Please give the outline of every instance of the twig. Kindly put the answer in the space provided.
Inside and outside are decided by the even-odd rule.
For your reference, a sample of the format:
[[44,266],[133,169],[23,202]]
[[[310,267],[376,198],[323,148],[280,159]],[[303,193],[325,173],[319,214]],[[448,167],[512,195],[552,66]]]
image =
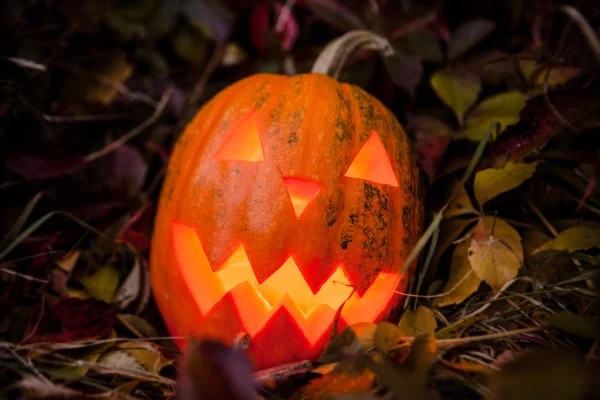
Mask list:
[[134,137],[141,133],[156,122],[166,107],[173,91],[173,88],[169,87],[165,92],[155,110],[151,116],[141,124],[137,126],[127,133],[101,149],[84,157],[85,162],[90,162],[101,157],[118,148]]
[[255,381],[259,386],[275,387],[280,383],[296,375],[303,375],[310,371],[315,365],[310,361],[306,360],[302,361],[278,366],[259,371],[254,375]]

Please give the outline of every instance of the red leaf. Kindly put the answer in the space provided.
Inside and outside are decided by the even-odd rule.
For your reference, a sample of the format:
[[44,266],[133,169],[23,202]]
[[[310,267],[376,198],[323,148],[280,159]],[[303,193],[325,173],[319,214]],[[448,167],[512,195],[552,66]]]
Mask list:
[[[267,40],[268,34],[273,30],[278,36],[283,50],[288,51],[291,49],[298,35],[299,31],[298,25],[291,11],[287,10],[283,20],[279,21],[285,8],[281,3],[277,2],[270,4],[267,2],[259,2],[253,9],[250,16],[250,36],[252,42],[259,52],[266,52],[269,47]],[[271,26],[270,19],[271,11],[274,11],[274,26]]]
[[94,299],[59,298],[44,307],[39,306],[30,321],[25,333],[26,343],[37,343],[42,342],[61,343],[102,337],[110,332],[114,326],[116,314],[116,308]]
[[18,153],[12,153],[10,154],[5,154],[4,158],[7,166],[12,170],[27,180],[39,180],[59,177],[73,173],[83,168],[86,164],[84,160],[80,158],[68,156],[63,157],[59,157],[55,155],[41,156]]
[[518,123],[507,128],[492,145],[491,150],[492,167],[501,169],[508,161],[517,162],[533,152],[543,148],[549,140],[567,129],[567,125],[562,121],[566,121],[571,125],[575,124],[580,129],[590,121],[589,115],[595,115],[600,105],[597,97],[566,91],[557,91],[549,94],[548,98],[551,105],[550,107],[543,96],[538,96],[530,99],[520,113],[520,119]]

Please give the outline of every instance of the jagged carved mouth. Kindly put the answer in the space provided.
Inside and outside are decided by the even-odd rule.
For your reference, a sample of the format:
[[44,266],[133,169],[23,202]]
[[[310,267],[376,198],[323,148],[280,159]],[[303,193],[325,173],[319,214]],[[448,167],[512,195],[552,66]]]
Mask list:
[[297,265],[293,257],[289,257],[278,270],[260,284],[256,278],[242,245],[214,273],[209,262],[195,228],[173,222],[172,227],[172,236],[176,262],[202,314],[206,315],[228,292],[232,294],[241,319],[248,333],[253,337],[280,307],[285,307],[295,320],[309,342],[313,345],[331,325],[339,308],[343,305],[341,315],[349,324],[374,321],[386,307],[393,296],[400,277],[389,273],[380,273],[367,291],[360,297],[353,292],[353,288],[345,273],[341,264],[317,292],[313,293]]

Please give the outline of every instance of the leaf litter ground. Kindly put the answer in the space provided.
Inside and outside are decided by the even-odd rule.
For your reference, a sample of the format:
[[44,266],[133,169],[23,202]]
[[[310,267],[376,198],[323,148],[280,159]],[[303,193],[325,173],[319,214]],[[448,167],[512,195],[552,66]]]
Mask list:
[[[460,398],[529,399],[599,398],[600,284],[600,220],[597,74],[600,44],[593,28],[599,21],[595,2],[581,2],[578,8],[537,1],[493,5],[469,0],[461,9],[442,3],[318,0],[255,2],[168,0],[121,2],[34,2],[4,1],[2,8],[2,68],[0,115],[0,307],[0,395],[9,398],[167,398],[176,395],[181,398],[408,399]],[[179,132],[202,104],[226,85],[256,72],[305,73],[324,44],[355,28],[376,31],[391,42],[397,54],[385,59],[366,53],[350,59],[339,78],[361,86],[384,102],[397,116],[414,140],[427,188],[428,227],[414,254],[419,264],[399,321],[356,324],[337,334],[316,363],[302,361],[265,371],[254,371],[240,351],[211,342],[193,342],[183,360],[167,333],[151,297],[147,263],[153,216],[171,148]],[[247,346],[244,336],[234,346]]]

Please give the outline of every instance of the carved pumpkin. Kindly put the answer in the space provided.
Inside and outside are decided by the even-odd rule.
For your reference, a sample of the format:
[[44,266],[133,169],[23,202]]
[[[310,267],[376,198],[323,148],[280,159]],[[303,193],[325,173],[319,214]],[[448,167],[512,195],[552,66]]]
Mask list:
[[415,157],[402,127],[390,111],[358,87],[338,82],[326,75],[313,73],[290,77],[266,74],[251,76],[227,88],[207,103],[185,130],[172,155],[158,209],[151,256],[152,282],[157,303],[172,335],[217,338],[231,345],[242,332],[251,336],[248,352],[259,369],[297,360],[316,358],[329,339],[335,319],[338,332],[348,324],[393,317],[402,298],[394,291],[405,291],[409,277],[397,275],[419,235],[421,224],[421,195]]

